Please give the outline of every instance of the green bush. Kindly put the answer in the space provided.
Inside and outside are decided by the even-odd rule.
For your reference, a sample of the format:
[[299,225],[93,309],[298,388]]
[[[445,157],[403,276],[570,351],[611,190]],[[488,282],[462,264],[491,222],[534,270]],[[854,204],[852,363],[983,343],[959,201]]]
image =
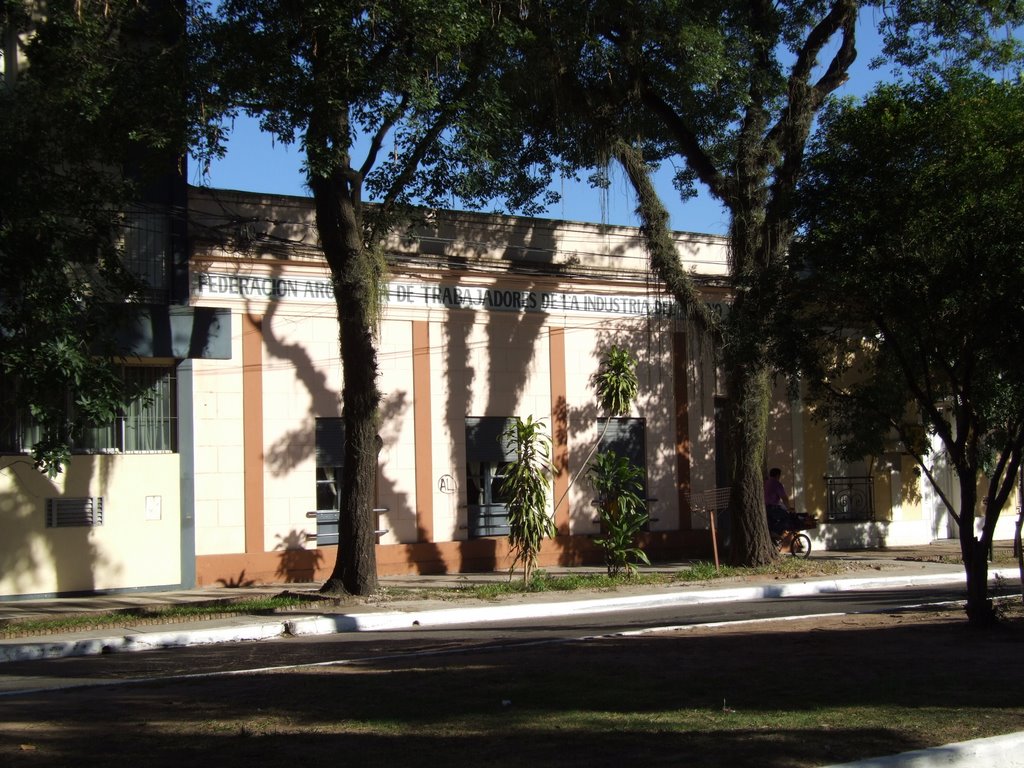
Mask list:
[[649,518],[644,501],[641,497],[643,471],[631,463],[627,457],[621,457],[613,451],[606,451],[597,454],[588,468],[587,475],[596,492],[602,531],[595,543],[604,550],[605,561],[609,576],[615,576],[625,571],[629,576],[636,572],[636,563],[650,564],[648,556],[637,544],[637,540]]

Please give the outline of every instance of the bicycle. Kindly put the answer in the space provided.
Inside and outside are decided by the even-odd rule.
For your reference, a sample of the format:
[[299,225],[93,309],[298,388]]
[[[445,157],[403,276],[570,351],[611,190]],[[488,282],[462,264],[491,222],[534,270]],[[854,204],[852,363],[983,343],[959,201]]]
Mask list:
[[778,533],[772,532],[771,537],[780,554],[787,550],[792,556],[805,558],[809,557],[812,548],[811,539],[804,531],[817,527],[817,521],[812,515],[805,513],[788,513],[785,529]]

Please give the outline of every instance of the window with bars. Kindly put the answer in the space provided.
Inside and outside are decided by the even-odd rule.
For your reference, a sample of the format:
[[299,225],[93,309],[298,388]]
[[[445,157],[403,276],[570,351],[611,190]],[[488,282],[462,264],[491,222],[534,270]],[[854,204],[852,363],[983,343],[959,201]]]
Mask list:
[[641,479],[642,487],[640,494],[641,498],[646,498],[647,474],[646,453],[645,420],[636,418],[598,418],[599,452],[613,451],[619,456],[627,458],[632,465],[642,470],[643,474]]
[[[89,427],[73,441],[72,453],[167,453],[177,451],[177,405],[175,372],[172,366],[124,367],[124,377],[130,388],[141,392],[108,423]],[[0,380],[0,402],[4,403],[0,420],[0,451],[11,453],[27,453],[41,437],[41,429],[28,414],[19,412],[13,407],[15,382],[8,377]]]
[[339,417],[317,417],[315,423],[316,481],[316,546],[334,545],[338,543],[339,526],[338,515],[344,458],[345,433],[343,419]]
[[507,535],[509,531],[506,499],[502,487],[509,464],[516,459],[515,453],[500,439],[511,419],[503,417],[466,418],[466,442],[467,462],[466,479],[468,514],[467,519],[470,538]]
[[[648,513],[652,512],[649,504],[656,500],[648,497],[647,487],[648,483],[646,457],[646,427],[644,419],[634,418],[603,418],[598,418],[599,452],[612,451],[618,456],[627,458],[632,466],[641,469],[639,497],[646,503]],[[649,530],[650,519],[644,525],[643,530]]]
[[147,284],[146,299],[158,303],[166,303],[169,298],[169,269],[171,245],[171,221],[167,212],[158,208],[151,209],[141,206],[134,206],[126,214],[123,233],[124,263],[127,269]]

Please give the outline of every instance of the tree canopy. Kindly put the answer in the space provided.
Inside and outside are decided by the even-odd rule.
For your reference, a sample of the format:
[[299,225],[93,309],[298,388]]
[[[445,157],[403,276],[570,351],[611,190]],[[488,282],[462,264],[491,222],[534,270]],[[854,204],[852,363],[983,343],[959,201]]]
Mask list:
[[[764,2],[652,0],[627,4],[597,0],[584,4],[542,0],[522,4],[524,21],[534,36],[533,54],[548,68],[529,95],[540,131],[556,131],[567,163],[582,166],[613,160],[621,163],[637,193],[639,214],[653,264],[698,331],[706,332],[721,355],[728,393],[726,421],[729,429],[733,560],[754,565],[774,558],[765,520],[762,488],[769,405],[778,343],[776,320],[788,277],[786,255],[794,233],[793,202],[813,122],[829,97],[845,80],[856,53],[856,28],[860,12],[878,7],[888,55],[911,69],[928,69],[940,54],[945,61],[1007,62],[1019,46],[993,37],[993,26],[1016,18],[1015,3],[938,3],[916,0],[881,3],[835,0],[812,2]],[[668,216],[649,176],[650,168],[665,161],[675,165],[678,192],[686,197],[700,183],[729,210],[731,307],[724,322],[707,312],[691,276],[683,272],[668,229]]]
[[553,160],[543,140],[524,142],[503,83],[518,66],[513,43],[520,31],[506,22],[499,6],[465,0],[375,2],[303,0],[280,3],[228,0],[214,10],[200,3],[192,13],[195,48],[193,103],[207,117],[199,152],[216,154],[223,136],[223,120],[241,111],[259,118],[262,127],[284,142],[298,141],[304,151],[306,176],[314,199],[318,233],[335,288],[343,365],[342,411],[346,440],[339,520],[339,560],[324,590],[367,595],[376,589],[372,492],[374,487],[380,394],[377,388],[376,329],[380,286],[388,270],[382,246],[384,237],[410,219],[411,206],[483,205],[497,197],[514,209],[536,211],[548,185]]
[[0,368],[6,383],[4,429],[10,430],[15,413],[29,413],[40,437],[31,450],[38,466],[52,475],[63,469],[75,437],[89,425],[111,421],[119,406],[134,396],[117,372],[119,350],[111,332],[147,287],[124,266],[125,211],[142,200],[149,184],[175,171],[186,147],[181,36],[184,22],[174,3],[111,0],[101,6],[60,0],[46,4],[44,16],[33,12],[30,3],[6,0],[0,8],[2,28],[22,34],[24,62],[6,61],[6,84],[0,84],[0,166],[5,170],[0,198]]
[[[968,569],[972,619],[987,620],[989,610],[984,603],[984,562],[996,523],[1017,478],[1024,441],[1024,248],[1024,81],[999,82],[980,74],[956,70],[909,85],[881,86],[860,105],[838,103],[825,112],[801,191],[802,236],[793,247],[800,276],[796,291],[807,341],[804,376],[819,413],[847,454],[856,457],[891,452],[893,440],[920,465],[959,524],[965,564]],[[960,482],[960,511],[943,493],[933,473],[933,437],[947,454]],[[984,518],[980,535],[975,533],[975,515]],[[977,503],[980,482],[985,504]]]

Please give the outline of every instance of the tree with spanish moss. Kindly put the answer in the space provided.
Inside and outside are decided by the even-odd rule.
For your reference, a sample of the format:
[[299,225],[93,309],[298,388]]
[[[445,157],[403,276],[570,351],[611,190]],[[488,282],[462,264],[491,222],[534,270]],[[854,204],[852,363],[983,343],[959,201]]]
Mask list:
[[[767,528],[762,487],[773,380],[780,370],[777,364],[779,301],[789,278],[786,256],[794,235],[793,202],[813,122],[831,94],[845,82],[856,55],[856,31],[860,14],[876,10],[887,53],[908,67],[927,67],[935,55],[1000,65],[1016,54],[1017,41],[996,39],[1002,24],[1020,22],[1015,2],[930,3],[923,0],[785,2],[722,0],[644,0],[628,4],[597,0],[581,5],[557,0],[522,3],[533,38],[530,52],[544,69],[530,95],[538,131],[556,130],[565,162],[580,169],[614,161],[620,163],[637,194],[639,214],[652,265],[685,312],[692,326],[719,352],[726,377],[733,561],[751,566],[776,557]],[[676,188],[685,199],[700,183],[728,212],[730,310],[722,321],[708,310],[692,277],[682,267],[663,204],[651,180],[651,169],[664,161],[677,165]]]

